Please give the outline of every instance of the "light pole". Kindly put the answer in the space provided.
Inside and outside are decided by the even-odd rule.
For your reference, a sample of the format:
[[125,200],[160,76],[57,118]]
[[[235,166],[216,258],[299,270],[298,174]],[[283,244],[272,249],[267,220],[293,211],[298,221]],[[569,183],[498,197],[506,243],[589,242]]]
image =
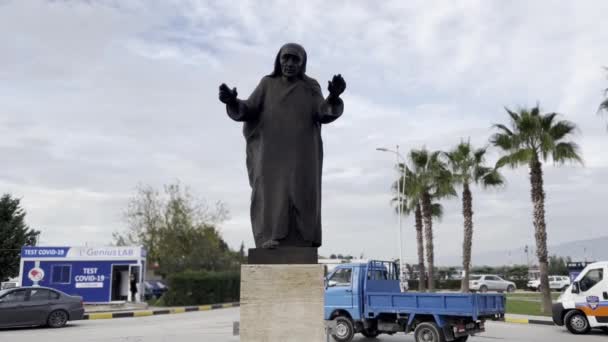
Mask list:
[[394,153],[396,157],[398,168],[399,166],[400,159],[404,162],[403,172],[399,174],[399,178],[397,183],[398,215],[398,241],[400,264],[399,262],[400,272],[399,276],[402,290],[404,289],[404,285],[406,280],[403,276],[405,271],[404,269],[403,262],[404,258],[403,254],[402,241],[402,197],[401,184],[405,177],[405,159],[399,152],[399,145],[396,145],[395,150],[388,149],[381,147],[375,149],[382,152],[387,152]]

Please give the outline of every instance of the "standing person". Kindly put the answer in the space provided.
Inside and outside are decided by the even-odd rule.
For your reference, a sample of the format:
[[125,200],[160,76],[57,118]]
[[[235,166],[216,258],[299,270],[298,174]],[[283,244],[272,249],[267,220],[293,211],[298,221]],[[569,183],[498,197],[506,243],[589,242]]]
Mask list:
[[132,273],[130,276],[130,284],[131,300],[132,302],[136,302],[137,287],[137,283],[135,274]]

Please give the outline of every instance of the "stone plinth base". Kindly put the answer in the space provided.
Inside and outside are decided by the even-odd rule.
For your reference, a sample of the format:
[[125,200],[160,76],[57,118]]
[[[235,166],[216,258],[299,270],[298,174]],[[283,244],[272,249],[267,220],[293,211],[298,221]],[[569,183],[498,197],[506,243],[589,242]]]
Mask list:
[[322,342],[326,341],[325,336],[323,315],[324,311],[324,270],[323,265],[295,265],[242,265],[241,270],[240,322],[240,341],[245,342]]

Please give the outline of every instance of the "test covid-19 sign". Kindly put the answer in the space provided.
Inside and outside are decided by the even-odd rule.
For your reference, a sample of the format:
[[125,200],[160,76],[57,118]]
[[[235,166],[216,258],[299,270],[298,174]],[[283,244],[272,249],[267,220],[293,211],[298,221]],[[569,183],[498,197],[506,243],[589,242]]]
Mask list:
[[145,257],[145,251],[138,247],[24,247],[21,254],[21,258],[44,259],[56,258],[78,260],[99,260],[128,259],[143,257]]

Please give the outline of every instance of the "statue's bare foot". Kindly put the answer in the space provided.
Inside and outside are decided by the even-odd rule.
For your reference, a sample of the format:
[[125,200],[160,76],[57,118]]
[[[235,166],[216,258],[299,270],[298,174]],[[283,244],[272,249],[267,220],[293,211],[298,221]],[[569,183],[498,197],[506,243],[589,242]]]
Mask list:
[[268,240],[262,244],[262,248],[267,249],[273,249],[278,247],[279,246],[279,242],[275,240]]

